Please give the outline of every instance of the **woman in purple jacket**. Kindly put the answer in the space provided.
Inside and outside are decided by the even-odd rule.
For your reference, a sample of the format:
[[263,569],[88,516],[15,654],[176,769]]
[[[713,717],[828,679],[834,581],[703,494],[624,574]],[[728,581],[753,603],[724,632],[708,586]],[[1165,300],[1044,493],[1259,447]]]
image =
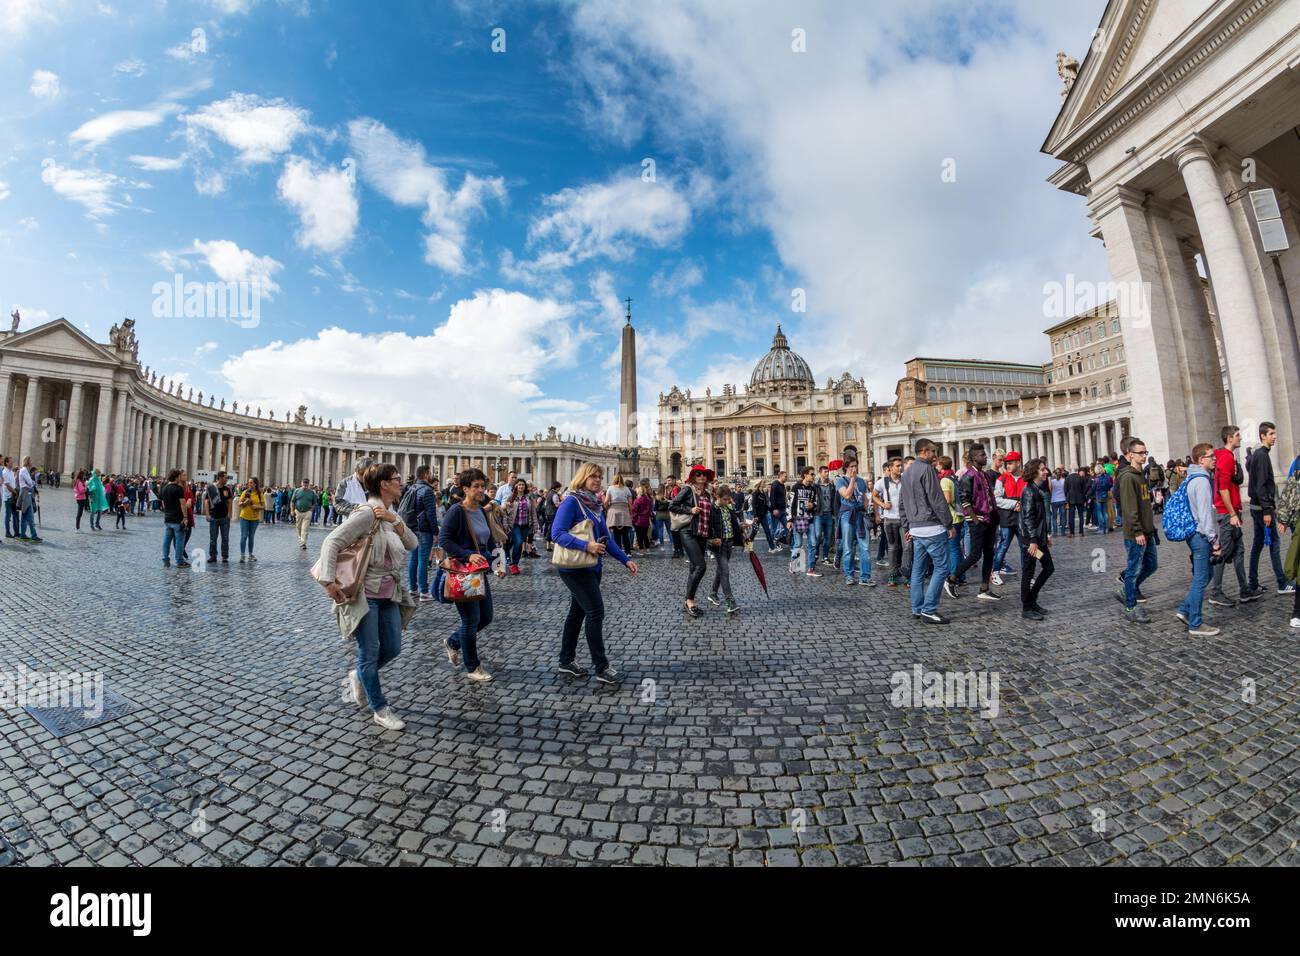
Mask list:
[[[603,622],[605,611],[600,586],[603,555],[609,553],[635,575],[638,567],[610,536],[599,497],[603,475],[602,466],[586,462],[578,470],[551,526],[551,541],[562,548],[583,551],[596,556],[595,566],[588,568],[558,568],[559,576],[571,593],[571,604],[562,633],[559,672],[567,677],[585,679],[589,672],[575,661],[578,634],[585,622],[585,633],[597,681],[606,684],[617,684],[623,677],[608,662],[603,641]],[[572,527],[584,520],[592,521],[593,540],[585,542],[569,533]]]

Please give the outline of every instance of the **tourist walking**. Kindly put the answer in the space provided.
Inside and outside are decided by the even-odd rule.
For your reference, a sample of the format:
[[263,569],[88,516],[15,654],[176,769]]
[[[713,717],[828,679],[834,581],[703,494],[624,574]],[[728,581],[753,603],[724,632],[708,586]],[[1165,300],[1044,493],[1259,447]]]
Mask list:
[[502,504],[502,517],[509,534],[507,555],[511,576],[520,574],[519,562],[526,542],[531,542],[536,532],[534,509],[528,495],[527,481],[523,479],[516,479],[511,487],[510,493]]
[[[358,706],[368,706],[376,723],[389,730],[400,731],[406,725],[390,708],[378,676],[381,669],[400,655],[402,633],[418,606],[402,580],[407,553],[419,545],[415,535],[392,509],[401,494],[401,481],[395,465],[368,465],[360,479],[367,496],[362,506],[353,508],[347,520],[331,531],[322,543],[318,579],[332,599],[343,640],[356,639],[356,667],[348,675],[350,695]],[[363,582],[350,601],[335,580],[338,554],[371,534],[369,559]]]
[[1215,467],[1216,451],[1210,443],[1201,443],[1192,449],[1192,462],[1186,479],[1179,487],[1184,487],[1189,511],[1195,522],[1195,530],[1187,540],[1192,562],[1192,581],[1188,592],[1177,612],[1177,616],[1187,627],[1189,636],[1214,637],[1221,633],[1219,629],[1203,622],[1203,603],[1207,587],[1211,579],[1211,557],[1221,552],[1218,536],[1220,527],[1214,504],[1215,495],[1209,469]]
[[164,521],[164,538],[162,554],[164,567],[171,567],[171,555],[174,550],[176,564],[178,568],[189,567],[183,556],[183,546],[184,538],[183,529],[185,516],[184,511],[184,491],[179,482],[181,474],[180,469],[172,469],[167,476],[167,482],[160,495]]
[[[1219,549],[1218,559],[1213,564],[1208,600],[1211,605],[1218,607],[1234,607],[1238,602],[1247,603],[1257,600],[1264,592],[1254,593],[1248,583],[1242,519],[1242,502],[1241,487],[1245,482],[1245,474],[1236,456],[1242,440],[1239,427],[1229,424],[1221,430],[1221,447],[1215,450],[1212,474]],[[1223,589],[1223,577],[1230,562],[1238,582],[1238,596],[1235,600],[1229,597]]]
[[[637,565],[610,536],[600,499],[603,472],[600,465],[585,462],[577,471],[560,505],[552,525],[553,559],[562,581],[570,593],[570,606],[562,631],[559,655],[559,672],[569,678],[586,679],[590,673],[575,661],[579,633],[584,631],[597,681],[604,684],[617,684],[623,676],[609,664],[603,638],[605,610],[601,588],[603,558],[607,553],[624,565],[631,574],[637,574]],[[589,541],[575,537],[571,531],[585,520],[591,524]]]
[[5,537],[13,538],[17,536],[19,529],[19,524],[17,508],[17,478],[12,469],[11,457],[5,456],[0,463],[0,498],[3,502],[4,510],[4,529]]
[[841,568],[845,584],[852,587],[855,583],[854,573],[855,561],[857,566],[858,583],[871,587],[875,586],[869,552],[869,539],[862,532],[867,525],[865,511],[870,505],[868,482],[858,474],[858,460],[848,458],[843,467],[843,474],[834,482],[834,491],[839,500],[838,518],[841,553]]
[[[769,554],[776,553],[780,550],[780,545],[774,542],[769,520],[769,504],[765,482],[760,478],[753,486],[750,497],[751,509],[754,523],[750,535],[751,541],[756,535],[756,529],[761,529],[767,541]],[[675,537],[673,543],[678,544],[680,538]]]
[[[819,557],[826,566],[835,566],[831,556],[835,540],[835,525],[837,514],[837,502],[839,498],[835,490],[835,485],[830,477],[828,465],[821,465],[818,470],[818,478],[816,484],[818,502],[814,525],[815,557]],[[743,514],[743,505],[737,505],[737,511]]]
[[220,540],[220,556],[223,563],[228,563],[229,549],[231,503],[233,499],[233,489],[229,486],[227,473],[223,470],[217,472],[213,482],[208,485],[205,492],[204,511],[208,521],[209,535],[209,545],[207,563],[216,563],[218,556],[218,540]]
[[107,509],[107,500],[104,487],[103,480],[98,469],[92,469],[91,477],[88,483],[88,488],[90,519],[91,530],[102,530],[102,515]]
[[978,563],[981,567],[978,600],[998,601],[1001,597],[991,590],[993,562],[995,553],[996,507],[994,495],[987,471],[987,450],[979,443],[970,445],[964,457],[965,468],[958,480],[958,499],[964,525],[969,530],[970,543],[964,560],[951,572],[945,585],[945,592],[952,598],[958,598],[957,588],[963,576]]
[[[447,509],[440,523],[439,544],[448,557],[474,570],[489,570],[494,543],[493,535],[484,505],[488,502],[487,477],[480,469],[468,468],[458,474],[455,484],[460,493],[459,499]],[[493,603],[489,574],[483,576],[485,591],[483,600],[456,602],[461,626],[443,642],[449,661],[454,666],[464,666],[467,679],[477,682],[490,682],[495,678],[481,665],[477,645],[478,635],[493,622]]]
[[1043,587],[1054,571],[1051,549],[1052,515],[1050,478],[1051,474],[1045,459],[1032,459],[1024,468],[1025,479],[1018,516],[1018,533],[1022,555],[1021,580],[1022,617],[1031,620],[1042,620],[1045,613],[1038,600]]
[[1066,513],[1067,509],[1066,490],[1066,470],[1059,467],[1051,475],[1049,480],[1051,512],[1051,529],[1053,534],[1057,536],[1064,536],[1066,532]]
[[1288,580],[1282,565],[1280,550],[1280,537],[1287,529],[1275,521],[1276,488],[1270,452],[1277,439],[1276,426],[1271,422],[1263,422],[1259,427],[1260,444],[1251,453],[1247,462],[1248,490],[1253,528],[1249,568],[1249,594],[1256,596],[1266,593],[1259,583],[1259,565],[1262,552],[1267,546],[1279,594],[1293,594],[1296,586]]
[[416,471],[416,481],[409,493],[414,496],[411,503],[414,516],[411,529],[417,538],[417,547],[412,551],[408,563],[408,587],[422,603],[435,599],[430,590],[429,577],[430,556],[440,527],[437,507],[438,493],[431,481],[432,471],[429,465],[419,465]]
[[786,473],[783,469],[771,483],[768,490],[768,520],[773,534],[779,545],[783,540],[789,542],[785,537],[785,516],[788,508],[786,483],[787,477]]
[[650,538],[650,528],[654,514],[654,500],[649,481],[642,481],[637,488],[637,493],[631,504],[631,512],[632,524],[635,534],[635,547],[639,550],[647,550],[651,547]]
[[792,560],[791,564],[794,569],[793,557],[797,552],[802,559],[799,565],[807,576],[815,578],[822,576],[816,571],[815,562],[816,552],[814,531],[818,505],[818,494],[814,484],[815,470],[810,467],[805,467],[798,482],[788,494],[789,514],[786,527],[790,534]]
[[73,483],[74,499],[76,503],[75,531],[79,534],[82,514],[88,510],[88,490],[84,470],[76,472]]
[[264,498],[261,492],[259,480],[255,477],[250,477],[247,482],[239,500],[240,510],[240,562],[256,563],[257,559],[254,554],[255,535],[261,519],[261,513],[265,506]]
[[1078,528],[1078,533],[1082,535],[1085,531],[1088,488],[1085,469],[1080,468],[1067,474],[1065,480],[1065,487],[1067,522],[1067,534],[1070,538],[1075,535],[1076,521]]
[[[743,548],[745,543],[743,524],[734,502],[729,484],[719,484],[715,491],[716,502],[711,515],[711,536],[709,545],[714,554],[715,572],[708,601],[715,606],[720,606],[720,595],[726,602],[725,610],[728,615],[735,615],[739,609],[731,586],[730,575],[730,559],[735,547]],[[810,561],[815,555],[815,551],[810,546]]]
[[[888,588],[897,588],[902,570],[903,556],[902,525],[900,505],[903,469],[903,460],[899,457],[894,457],[887,462],[884,475],[877,481],[873,490],[872,503],[880,509],[882,517],[882,535],[885,539],[888,551],[889,571]],[[845,543],[844,558],[846,575],[850,551]],[[843,517],[841,517],[841,530],[843,538]]]
[[294,490],[290,499],[290,504],[293,510],[295,526],[301,550],[307,550],[309,528],[312,522],[312,517],[319,503],[319,497],[311,487],[308,479],[303,477],[299,487]]
[[938,605],[949,570],[947,540],[955,534],[949,510],[943,496],[934,464],[937,454],[935,442],[921,438],[915,445],[916,461],[904,471],[899,496],[899,509],[902,531],[915,543],[911,571],[911,609],[914,618],[937,624],[946,624],[949,620],[938,613]]
[[621,474],[616,474],[605,496],[605,506],[608,524],[615,540],[623,551],[628,553],[632,548],[632,536],[631,504],[633,497],[632,489],[627,486]]
[[1005,557],[1010,547],[1012,538],[1018,537],[1018,517],[1025,481],[1022,470],[1022,456],[1020,452],[1010,451],[1004,456],[1004,468],[995,485],[995,495],[999,520],[998,547],[995,554],[993,583],[1001,585],[1003,575],[1016,574],[1015,570],[1006,564]]
[[1148,453],[1144,441],[1130,437],[1126,449],[1126,466],[1118,470],[1116,484],[1127,556],[1123,588],[1117,596],[1124,605],[1125,619],[1132,623],[1149,623],[1150,618],[1140,604],[1146,601],[1140,587],[1158,568],[1157,546],[1153,511],[1149,488],[1142,469]]
[[714,481],[714,472],[698,464],[692,466],[687,477],[687,483],[671,504],[670,512],[675,515],[690,516],[690,521],[680,528],[683,547],[689,562],[684,609],[689,618],[698,618],[702,615],[695,600],[698,587],[706,572],[705,543],[712,537],[712,498],[708,491],[708,485]]

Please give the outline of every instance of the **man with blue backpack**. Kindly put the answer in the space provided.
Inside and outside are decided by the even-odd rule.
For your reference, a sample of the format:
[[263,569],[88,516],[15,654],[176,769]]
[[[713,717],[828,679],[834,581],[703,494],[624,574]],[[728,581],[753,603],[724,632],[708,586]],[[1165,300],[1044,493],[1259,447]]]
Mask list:
[[1192,451],[1192,461],[1186,478],[1164,508],[1162,519],[1164,535],[1170,541],[1187,541],[1192,561],[1192,582],[1188,593],[1177,612],[1177,616],[1187,627],[1189,636],[1213,637],[1220,634],[1220,629],[1204,624],[1202,614],[1205,593],[1211,578],[1212,555],[1220,553],[1219,528],[1214,502],[1214,491],[1209,469],[1215,466],[1215,450],[1210,443],[1200,443]]

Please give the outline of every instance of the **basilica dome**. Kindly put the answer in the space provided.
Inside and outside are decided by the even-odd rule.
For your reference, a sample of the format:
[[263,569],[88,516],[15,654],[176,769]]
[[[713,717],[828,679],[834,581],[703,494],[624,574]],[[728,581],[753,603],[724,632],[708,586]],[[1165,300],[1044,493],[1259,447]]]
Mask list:
[[750,387],[784,384],[790,384],[800,387],[816,387],[808,364],[802,357],[790,350],[788,342],[779,324],[771,349],[756,365],[751,376]]

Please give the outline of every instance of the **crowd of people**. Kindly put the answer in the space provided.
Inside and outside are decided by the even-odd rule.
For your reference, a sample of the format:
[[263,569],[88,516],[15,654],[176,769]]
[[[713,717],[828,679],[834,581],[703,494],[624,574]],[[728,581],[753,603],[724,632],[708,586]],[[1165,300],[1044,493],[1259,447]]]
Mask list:
[[[567,487],[555,482],[544,488],[512,473],[499,486],[471,467],[442,487],[426,465],[404,480],[394,466],[365,459],[334,490],[309,483],[263,488],[255,476],[238,483],[220,471],[211,482],[195,482],[179,468],[160,478],[79,471],[72,478],[77,530],[101,531],[105,511],[124,529],[130,516],[161,516],[163,566],[191,567],[189,544],[198,517],[207,521],[206,563],[229,563],[231,527],[237,521],[240,563],[255,564],[256,531],[264,523],[293,522],[302,551],[314,525],[328,530],[314,574],[334,600],[340,631],[356,643],[356,666],[348,675],[350,695],[387,729],[401,729],[379,683],[379,670],[400,653],[402,630],[423,602],[456,603],[458,623],[442,642],[449,661],[475,683],[494,680],[479,654],[479,635],[493,623],[492,578],[520,574],[525,561],[549,555],[571,597],[558,652],[558,672],[573,680],[591,676],[576,660],[578,637],[584,634],[597,682],[614,685],[622,679],[605,652],[601,579],[606,556],[637,574],[636,554],[660,549],[686,561],[682,609],[691,621],[705,614],[697,600],[712,563],[713,573],[703,598],[730,616],[741,611],[731,583],[731,561],[763,535],[770,555],[789,550],[788,571],[813,579],[838,571],[845,585],[908,590],[913,619],[944,625],[942,599],[1001,602],[1008,579],[1019,575],[1020,614],[1029,621],[1045,618],[1044,589],[1055,573],[1054,538],[1122,533],[1126,558],[1115,595],[1127,623],[1149,623],[1143,586],[1159,571],[1159,545],[1185,543],[1193,580],[1176,613],[1192,637],[1221,633],[1204,621],[1203,604],[1228,609],[1263,597],[1258,568],[1266,548],[1279,594],[1296,594],[1300,535],[1282,558],[1281,537],[1300,520],[1300,457],[1278,489],[1270,454],[1278,436],[1272,423],[1262,424],[1256,446],[1242,458],[1243,435],[1234,425],[1223,429],[1218,445],[1198,444],[1188,458],[1157,465],[1140,438],[1126,438],[1122,452],[1077,469],[1052,468],[1046,460],[974,444],[956,464],[927,439],[916,441],[913,455],[889,459],[876,477],[863,476],[854,459],[747,483],[730,483],[700,464],[656,487],[616,476],[606,489],[600,466],[584,464]],[[36,542],[40,485],[57,486],[58,477],[4,457],[0,470],[7,536]],[[335,577],[341,560],[364,538],[369,558],[348,591]],[[449,574],[475,581],[472,599],[447,599]],[[1234,598],[1225,591],[1224,575],[1231,564],[1238,587]],[[1300,630],[1299,594],[1289,623]],[[1248,520],[1253,530],[1248,557],[1243,530]],[[1007,562],[1014,543],[1019,551],[1019,569]]]

